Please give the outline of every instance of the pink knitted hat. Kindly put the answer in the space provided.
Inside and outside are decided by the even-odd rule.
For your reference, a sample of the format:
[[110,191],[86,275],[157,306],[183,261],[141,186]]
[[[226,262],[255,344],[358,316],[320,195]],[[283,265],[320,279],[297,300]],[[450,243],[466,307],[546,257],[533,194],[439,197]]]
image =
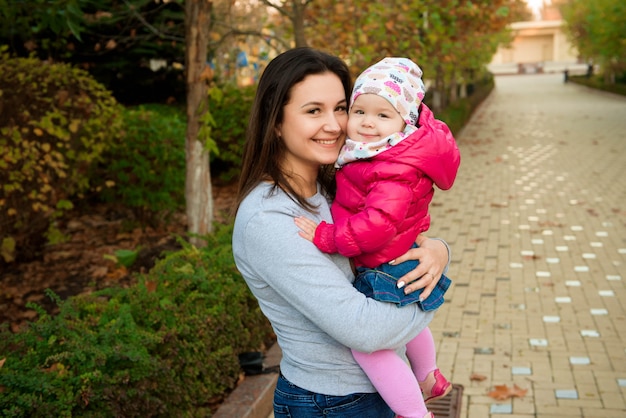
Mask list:
[[419,107],[425,95],[425,87],[421,78],[423,73],[417,64],[407,58],[387,57],[363,71],[356,81],[353,90],[350,102],[350,108],[358,96],[365,93],[377,94],[390,102],[402,117],[407,124],[416,126],[419,115]]

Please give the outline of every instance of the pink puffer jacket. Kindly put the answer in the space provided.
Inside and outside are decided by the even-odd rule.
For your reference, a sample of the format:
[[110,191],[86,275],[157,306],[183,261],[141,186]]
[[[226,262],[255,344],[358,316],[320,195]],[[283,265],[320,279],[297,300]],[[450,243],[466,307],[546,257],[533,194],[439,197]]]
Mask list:
[[403,254],[410,248],[419,233],[426,231],[430,225],[430,216],[427,210],[434,192],[433,183],[444,191],[452,187],[460,164],[460,154],[453,136],[445,123],[435,119],[433,113],[426,105],[422,104],[419,122],[420,128],[404,140],[373,158],[349,163],[337,171],[337,194],[332,206],[333,224],[321,223],[316,230],[314,242],[319,249],[328,253],[339,253],[347,257],[353,257],[356,266],[374,267],[394,259]]

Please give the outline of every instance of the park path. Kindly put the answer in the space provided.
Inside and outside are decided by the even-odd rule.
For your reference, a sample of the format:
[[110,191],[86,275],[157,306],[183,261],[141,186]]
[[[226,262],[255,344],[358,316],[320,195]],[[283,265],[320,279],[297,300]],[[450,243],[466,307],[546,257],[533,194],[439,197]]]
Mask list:
[[[455,281],[431,327],[437,343],[439,368],[456,384],[463,385],[461,418],[510,417],[621,417],[626,415],[626,98],[596,91],[571,83],[564,84],[560,73],[496,77],[496,88],[457,137],[462,159],[456,183],[450,191],[435,191],[430,235],[444,238],[451,244],[453,255],[449,275]],[[528,392],[522,397],[498,401],[487,395],[497,385],[516,386]]]

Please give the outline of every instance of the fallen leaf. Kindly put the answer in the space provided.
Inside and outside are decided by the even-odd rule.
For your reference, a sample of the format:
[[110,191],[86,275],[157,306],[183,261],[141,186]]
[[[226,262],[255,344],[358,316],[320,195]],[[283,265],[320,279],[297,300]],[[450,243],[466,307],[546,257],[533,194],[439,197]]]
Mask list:
[[3,367],[4,363],[6,362],[6,358],[4,358],[0,360],[0,368]]
[[483,381],[487,379],[487,377],[483,375],[475,373],[472,373],[470,376],[470,381]]
[[527,392],[527,389],[522,389],[515,384],[510,388],[506,385],[495,385],[494,390],[488,393],[488,397],[489,396],[497,400],[505,400],[516,397],[521,398],[525,396]]

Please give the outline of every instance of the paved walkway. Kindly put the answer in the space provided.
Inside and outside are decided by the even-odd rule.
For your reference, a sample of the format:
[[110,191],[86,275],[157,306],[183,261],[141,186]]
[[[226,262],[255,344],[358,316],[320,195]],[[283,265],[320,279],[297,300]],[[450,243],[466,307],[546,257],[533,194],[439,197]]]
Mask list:
[[[437,341],[439,367],[455,383],[465,386],[461,418],[503,417],[626,417],[626,98],[594,91],[575,84],[563,84],[562,75],[497,76],[496,89],[477,111],[467,126],[457,137],[463,161],[453,190],[434,193],[431,235],[446,238],[453,248],[453,262],[449,274],[454,281],[447,300],[430,327]],[[517,386],[527,392],[524,397],[497,402],[486,394],[497,385]],[[484,376],[484,381],[472,380],[472,375]]]
[[[497,76],[497,87],[457,138],[462,156],[460,172],[453,190],[435,192],[430,235],[446,238],[453,248],[453,262],[448,275],[455,281],[431,327],[437,343],[439,368],[456,384],[464,385],[461,418],[519,418],[626,417],[626,98],[595,91],[573,84],[564,84],[561,75]],[[498,401],[487,395],[496,386],[526,390],[525,396]]]

